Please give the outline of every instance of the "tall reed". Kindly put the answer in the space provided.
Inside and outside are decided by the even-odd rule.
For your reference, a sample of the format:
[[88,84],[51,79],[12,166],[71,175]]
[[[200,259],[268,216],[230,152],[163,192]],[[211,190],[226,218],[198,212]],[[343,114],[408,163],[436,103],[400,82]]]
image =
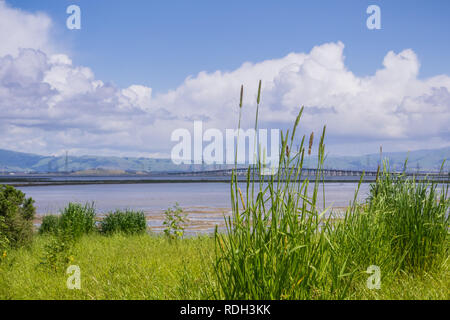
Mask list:
[[[324,216],[325,212],[317,208],[317,196],[323,168],[325,127],[318,147],[317,174],[312,182],[307,179],[301,182],[301,178],[305,151],[303,138],[298,152],[280,152],[279,159],[280,166],[275,174],[265,181],[261,171],[264,165],[259,154],[256,170],[260,174],[255,178],[249,167],[247,176],[246,191],[246,202],[239,206],[240,195],[236,172],[232,173],[231,182],[232,217],[226,218],[226,234],[215,232],[217,261],[215,267],[221,295],[227,299],[284,299],[319,298],[331,295],[344,296],[347,287],[340,284],[345,277],[339,270],[329,274],[331,260],[327,233],[329,229],[329,222]],[[281,150],[292,150],[296,130],[303,111],[302,107],[297,118],[291,135],[287,132],[281,136]],[[250,191],[256,189],[256,195],[249,197]],[[312,197],[307,196],[312,187]]]

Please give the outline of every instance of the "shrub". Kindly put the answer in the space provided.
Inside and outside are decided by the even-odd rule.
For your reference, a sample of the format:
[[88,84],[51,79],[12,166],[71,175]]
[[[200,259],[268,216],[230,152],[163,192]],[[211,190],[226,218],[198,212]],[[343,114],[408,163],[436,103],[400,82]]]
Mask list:
[[64,233],[62,229],[57,229],[53,232],[51,237],[44,247],[42,260],[41,265],[49,267],[53,271],[61,271],[66,269],[69,264],[74,260],[72,255],[76,239],[72,235],[68,233]]
[[70,236],[74,239],[80,238],[83,234],[87,234],[92,232],[95,230],[96,216],[95,210],[93,206],[88,204],[84,205],[79,204],[69,203],[67,207],[62,211],[59,223],[60,228],[63,233]]
[[5,227],[6,229],[5,218],[2,216],[0,216],[0,255],[3,251],[1,250],[5,249],[8,246],[9,242],[9,241],[5,234],[2,233],[2,231]]
[[51,236],[48,243],[44,247],[44,253],[41,264],[48,267],[54,271],[59,271],[64,270],[73,259],[72,255],[73,249],[77,241],[82,235],[91,233],[95,230],[96,216],[95,210],[93,206],[88,204],[85,205],[70,203],[62,212],[60,216],[50,215],[44,217],[39,232],[42,234],[50,234]]
[[147,222],[144,213],[140,211],[133,211],[129,210],[123,211],[118,210],[108,214],[100,223],[100,227],[102,232],[106,234],[118,233],[131,234],[145,233],[147,229]]
[[0,186],[0,216],[3,220],[0,226],[0,237],[3,237],[4,241],[3,242],[7,241],[11,247],[19,247],[30,243],[33,235],[33,220],[35,216],[34,200],[25,197],[25,194],[11,186],[5,185]]
[[43,218],[41,225],[39,229],[39,233],[42,234],[48,233],[55,234],[58,230],[60,227],[60,216],[52,215],[48,215]]
[[184,233],[184,226],[186,222],[186,215],[183,211],[181,207],[176,203],[173,208],[169,208],[164,212],[165,218],[163,225],[167,227],[164,230],[164,232],[169,238],[174,239],[178,238],[183,237]]

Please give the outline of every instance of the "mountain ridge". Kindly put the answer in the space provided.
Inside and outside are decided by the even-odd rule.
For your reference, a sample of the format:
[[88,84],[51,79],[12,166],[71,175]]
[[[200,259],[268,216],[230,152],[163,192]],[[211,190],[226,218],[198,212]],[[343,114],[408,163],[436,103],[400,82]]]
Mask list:
[[[105,156],[93,156],[89,155],[77,156],[68,156],[66,169],[66,156],[47,156],[8,150],[0,149],[0,172],[34,172],[38,173],[53,172],[73,172],[99,169],[104,170],[120,170],[131,173],[142,172],[192,171],[216,169],[221,169],[231,167],[226,165],[176,165],[169,159]],[[408,152],[387,152],[382,154],[382,159],[388,159],[390,167],[395,170],[402,169],[408,157],[408,169],[422,171],[438,171],[445,159],[450,159],[450,147],[437,149],[427,149]],[[340,156],[328,155],[325,161],[324,167],[331,169],[356,170],[376,170],[380,161],[380,154],[369,154],[360,156]],[[305,167],[314,167],[316,163],[316,156],[305,157]],[[444,168],[447,172],[450,168],[450,163],[446,162]]]

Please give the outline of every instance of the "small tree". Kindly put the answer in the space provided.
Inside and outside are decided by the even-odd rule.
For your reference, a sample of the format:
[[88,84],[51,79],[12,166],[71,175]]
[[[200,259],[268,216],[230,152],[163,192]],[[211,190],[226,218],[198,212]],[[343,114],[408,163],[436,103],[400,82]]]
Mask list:
[[13,247],[19,247],[30,243],[33,235],[33,221],[35,214],[34,200],[30,198],[26,198],[24,193],[11,186],[3,185],[0,188],[0,217],[2,221],[0,224],[0,235]]
[[186,215],[181,208],[177,202],[172,208],[168,208],[164,213],[165,217],[165,222],[164,220],[163,225],[167,227],[164,229],[164,233],[171,239],[175,239],[183,237],[184,233],[184,226],[186,222]]

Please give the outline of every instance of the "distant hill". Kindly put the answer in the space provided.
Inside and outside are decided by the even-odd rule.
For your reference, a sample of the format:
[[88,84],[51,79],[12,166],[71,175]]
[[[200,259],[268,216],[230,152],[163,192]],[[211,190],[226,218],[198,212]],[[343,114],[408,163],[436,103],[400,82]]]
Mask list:
[[[122,171],[126,173],[170,171],[179,171],[188,170],[190,166],[177,166],[172,163],[170,159],[136,158],[122,157],[82,156],[78,157],[69,155],[68,160],[67,171],[73,172],[84,171],[88,174],[92,173],[96,170],[100,172],[109,171]],[[44,156],[26,153],[17,152],[0,149],[0,172],[36,172],[40,173],[47,172],[66,172],[66,156]]]
[[[450,147],[430,150],[420,150],[408,152],[403,152],[383,153],[382,158],[388,160],[390,168],[394,170],[402,170],[406,159],[408,159],[407,165],[407,169],[411,171],[439,171],[444,160],[447,160],[444,165],[445,172],[450,170]],[[325,162],[325,167],[335,169],[360,170],[372,170],[376,169],[380,160],[380,154],[368,154],[370,155],[356,156],[328,156]]]
[[26,153],[17,152],[5,150],[0,149],[0,170],[11,171],[18,171],[29,170],[35,165],[47,157],[38,155]]
[[[84,156],[77,157],[68,155],[68,171],[89,174],[103,173],[107,172],[124,173],[174,172],[200,170],[221,169],[228,166],[209,165],[176,165],[169,159],[118,157]],[[65,156],[56,157],[17,152],[0,149],[0,172],[34,172],[38,173],[53,172],[66,172]],[[441,149],[412,151],[409,154],[405,152],[383,153],[383,159],[388,159],[391,168],[395,170],[401,170],[408,156],[408,169],[412,171],[418,170],[423,171],[438,171],[444,159],[449,159],[445,165],[445,171],[450,171],[450,147]],[[338,156],[328,155],[325,162],[325,168],[334,169],[359,170],[376,170],[380,159],[379,153],[360,156]],[[315,167],[316,161],[314,157],[307,158],[305,160],[305,167]]]

